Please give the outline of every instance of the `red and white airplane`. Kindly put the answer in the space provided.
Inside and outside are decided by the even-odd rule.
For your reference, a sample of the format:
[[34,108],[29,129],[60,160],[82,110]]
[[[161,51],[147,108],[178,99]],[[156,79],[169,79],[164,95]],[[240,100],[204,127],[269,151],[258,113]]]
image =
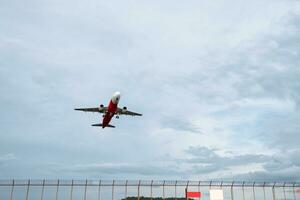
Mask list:
[[101,126],[102,128],[109,127],[114,128],[116,127],[110,124],[109,123],[115,114],[117,119],[118,117],[119,119],[119,115],[126,115],[137,116],[141,116],[143,115],[138,113],[132,112],[127,110],[127,107],[119,108],[118,105],[121,96],[120,92],[115,92],[112,97],[109,103],[108,107],[104,107],[102,103],[99,107],[89,108],[75,108],[75,110],[87,112],[96,112],[103,113],[103,119],[102,123],[96,124],[91,125],[94,126]]

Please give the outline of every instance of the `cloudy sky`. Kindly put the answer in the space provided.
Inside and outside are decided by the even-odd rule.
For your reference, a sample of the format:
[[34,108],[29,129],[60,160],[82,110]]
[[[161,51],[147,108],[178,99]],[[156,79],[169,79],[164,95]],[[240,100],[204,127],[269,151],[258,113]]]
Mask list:
[[[26,1],[0,0],[0,164],[1,178],[67,178],[142,179],[212,179],[221,178],[227,180],[300,180],[300,0],[239,0],[167,1],[30,0]],[[117,129],[101,129],[89,126],[102,120],[99,114],[74,112],[74,107],[98,106],[107,103],[114,91],[120,91],[122,95],[120,106],[127,106],[129,110],[143,113],[143,117],[121,117],[112,121]]]

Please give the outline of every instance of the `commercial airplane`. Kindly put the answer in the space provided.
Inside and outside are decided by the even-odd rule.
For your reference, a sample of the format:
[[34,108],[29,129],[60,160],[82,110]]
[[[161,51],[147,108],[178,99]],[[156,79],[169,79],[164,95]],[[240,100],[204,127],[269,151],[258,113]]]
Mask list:
[[120,92],[115,92],[112,97],[109,103],[108,107],[104,107],[102,103],[99,107],[89,108],[76,108],[74,109],[78,111],[91,112],[96,112],[103,113],[103,119],[102,123],[96,124],[91,125],[94,126],[99,126],[103,128],[107,127],[114,128],[116,127],[110,124],[109,124],[114,115],[116,115],[116,118],[119,118],[119,115],[126,115],[137,116],[141,116],[143,115],[138,113],[132,112],[127,110],[127,107],[119,108],[118,105],[121,96]]

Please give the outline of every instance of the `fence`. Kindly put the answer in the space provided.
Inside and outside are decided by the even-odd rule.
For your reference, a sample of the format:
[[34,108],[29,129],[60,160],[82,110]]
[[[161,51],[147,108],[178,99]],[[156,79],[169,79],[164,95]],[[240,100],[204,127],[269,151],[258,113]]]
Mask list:
[[103,180],[0,180],[0,200],[80,200],[110,200],[125,199],[128,197],[136,197],[136,199],[141,199],[141,197],[148,197],[151,199],[155,197],[160,197],[163,199],[171,197],[175,199],[185,197],[185,188],[189,191],[196,191],[201,192],[201,199],[209,199],[209,191],[212,189],[222,189],[224,194],[224,199],[233,200],[292,200],[300,199],[300,183],[290,183],[286,182],[282,183],[260,182],[238,182],[194,181],[130,181],[126,180],[122,181],[112,180],[113,181]]

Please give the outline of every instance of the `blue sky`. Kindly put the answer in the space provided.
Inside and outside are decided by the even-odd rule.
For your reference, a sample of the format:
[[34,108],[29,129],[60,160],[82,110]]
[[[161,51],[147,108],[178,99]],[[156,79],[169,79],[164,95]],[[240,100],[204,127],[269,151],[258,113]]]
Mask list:
[[[300,2],[295,0],[211,1],[109,1],[31,0],[27,1],[1,0],[0,5],[0,142],[0,162],[1,178],[85,178],[124,179],[203,179],[290,180],[300,180],[300,116],[299,112],[300,98],[300,14]],[[129,110],[144,113],[142,118],[122,117],[111,122],[118,128],[104,130],[89,126],[102,120],[100,114],[74,112],[74,107],[96,106],[107,103],[114,91],[120,91],[122,95],[120,106],[127,106]]]

